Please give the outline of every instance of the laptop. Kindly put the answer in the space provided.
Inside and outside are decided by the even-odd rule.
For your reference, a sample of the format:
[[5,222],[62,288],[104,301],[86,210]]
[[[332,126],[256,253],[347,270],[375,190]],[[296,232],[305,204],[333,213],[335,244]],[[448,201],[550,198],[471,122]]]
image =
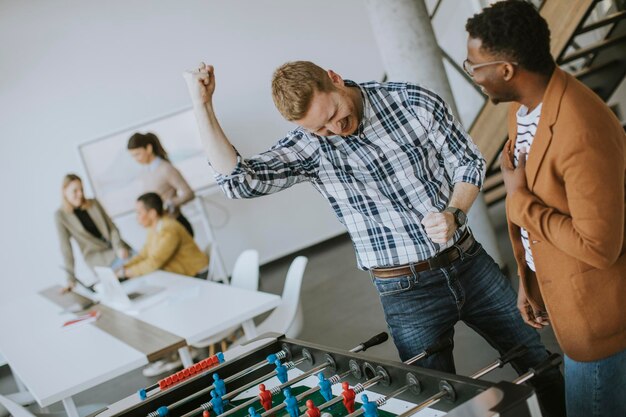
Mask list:
[[122,284],[119,280],[112,268],[95,266],[94,270],[100,281],[95,287],[96,291],[100,297],[100,303],[128,313],[137,312],[154,305],[164,300],[166,295],[165,288],[146,284],[132,279],[127,281]]

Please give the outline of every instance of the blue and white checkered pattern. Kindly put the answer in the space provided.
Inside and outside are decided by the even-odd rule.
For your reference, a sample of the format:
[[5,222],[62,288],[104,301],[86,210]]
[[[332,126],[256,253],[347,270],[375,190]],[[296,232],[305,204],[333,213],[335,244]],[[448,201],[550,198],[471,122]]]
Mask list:
[[475,144],[455,120],[445,102],[434,93],[418,85],[406,83],[383,83],[371,82],[362,84],[346,81],[346,85],[360,88],[364,102],[363,119],[355,135],[320,137],[300,127],[292,131],[269,150],[245,160],[239,154],[236,169],[228,176],[216,174],[216,180],[228,198],[251,198],[278,192],[300,182],[309,182],[327,199],[339,220],[347,229],[354,243],[359,268],[366,269],[401,265],[428,259],[449,246],[461,236],[462,230],[457,231],[453,239],[445,245],[434,244],[427,236],[420,220],[429,212],[445,210],[456,182],[465,182],[481,187],[484,178],[485,162]]

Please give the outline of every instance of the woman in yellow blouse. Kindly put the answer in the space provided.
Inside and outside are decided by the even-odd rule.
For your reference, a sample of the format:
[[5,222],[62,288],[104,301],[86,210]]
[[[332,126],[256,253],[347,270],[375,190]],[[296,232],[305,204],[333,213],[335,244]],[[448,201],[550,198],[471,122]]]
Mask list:
[[148,230],[146,241],[141,251],[116,272],[119,277],[131,278],[149,273],[158,269],[189,276],[201,278],[206,278],[209,260],[207,255],[199,249],[192,237],[182,225],[175,220],[164,215],[162,199],[155,193],[146,193],[138,198],[136,205],[137,221]]

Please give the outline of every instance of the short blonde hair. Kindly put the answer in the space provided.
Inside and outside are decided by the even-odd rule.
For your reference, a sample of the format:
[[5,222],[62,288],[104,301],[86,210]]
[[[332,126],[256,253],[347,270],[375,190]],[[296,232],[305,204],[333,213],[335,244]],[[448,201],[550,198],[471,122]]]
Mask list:
[[295,61],[286,63],[274,71],[272,82],[272,96],[276,107],[283,117],[289,121],[302,119],[306,114],[308,110],[315,91],[324,92],[333,91],[335,88],[327,73],[324,69],[309,61]]

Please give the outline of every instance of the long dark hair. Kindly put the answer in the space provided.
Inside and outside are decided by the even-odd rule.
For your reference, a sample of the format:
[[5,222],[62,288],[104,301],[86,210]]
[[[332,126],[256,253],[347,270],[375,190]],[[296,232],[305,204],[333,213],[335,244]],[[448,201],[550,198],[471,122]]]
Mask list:
[[127,147],[128,150],[140,148],[147,148],[148,144],[152,146],[153,153],[160,158],[170,162],[169,158],[167,153],[161,144],[157,136],[151,132],[145,133],[146,134],[137,132],[131,136],[128,142]]

